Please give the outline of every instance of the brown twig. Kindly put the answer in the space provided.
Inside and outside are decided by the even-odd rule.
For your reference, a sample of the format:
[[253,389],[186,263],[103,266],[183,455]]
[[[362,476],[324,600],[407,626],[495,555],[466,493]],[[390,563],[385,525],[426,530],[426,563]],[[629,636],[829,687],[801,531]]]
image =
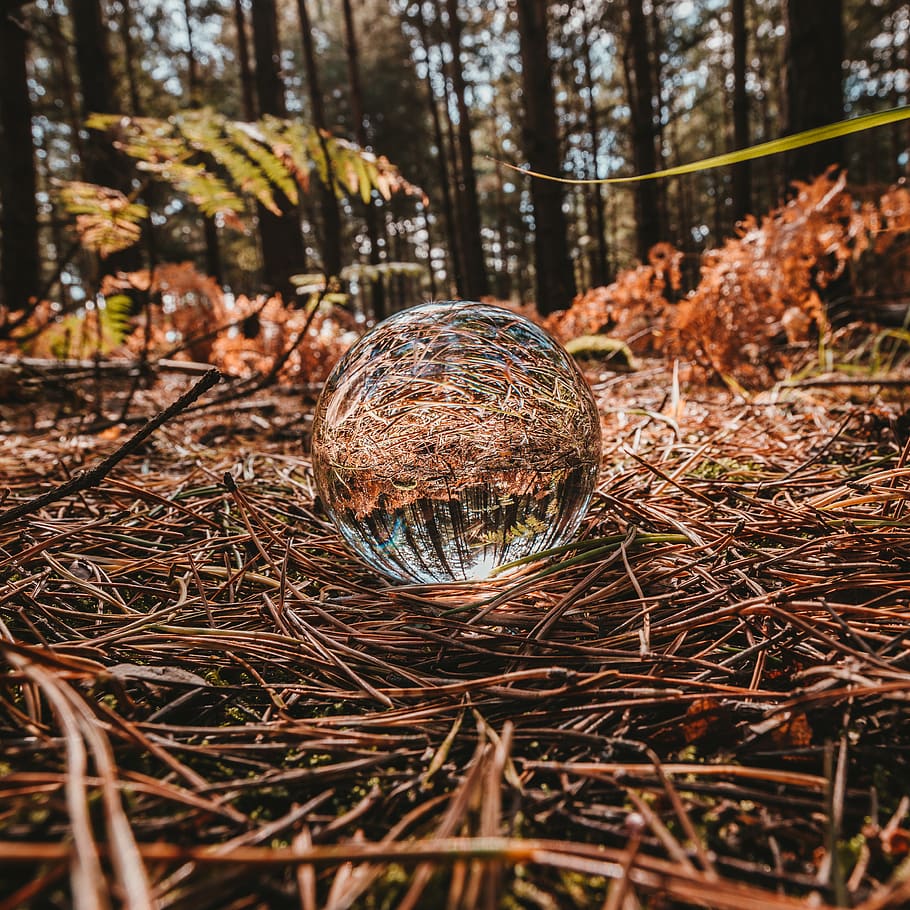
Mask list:
[[27,502],[0,512],[0,526],[39,510],[70,495],[87,490],[97,485],[125,458],[137,451],[147,438],[161,426],[185,409],[209,389],[222,380],[218,370],[213,369],[207,373],[190,389],[148,422],[117,450],[92,469],[78,474],[69,481]]

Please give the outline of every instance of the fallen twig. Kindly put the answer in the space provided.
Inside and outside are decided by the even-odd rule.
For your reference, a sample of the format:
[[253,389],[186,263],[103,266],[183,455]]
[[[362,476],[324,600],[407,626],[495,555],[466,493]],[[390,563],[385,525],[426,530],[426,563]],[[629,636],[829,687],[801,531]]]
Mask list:
[[6,510],[0,514],[0,525],[4,525],[75,493],[81,492],[99,484],[116,465],[138,449],[147,438],[158,428],[178,414],[221,380],[221,373],[213,368],[183,395],[149,421],[123,445],[94,468],[78,474],[69,481],[33,499]]

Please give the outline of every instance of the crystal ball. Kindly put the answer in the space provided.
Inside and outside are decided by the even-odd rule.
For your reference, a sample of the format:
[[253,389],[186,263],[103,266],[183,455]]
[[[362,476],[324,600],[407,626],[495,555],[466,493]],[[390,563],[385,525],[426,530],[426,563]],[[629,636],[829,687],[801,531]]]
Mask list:
[[342,358],[327,379],[316,406],[313,425],[312,456],[316,487],[327,511],[348,546],[371,566],[397,581],[427,583],[483,579],[504,565],[566,542],[575,534],[591,499],[601,458],[600,422],[593,396],[578,367],[558,342],[531,321],[507,309],[474,302],[427,303],[397,313],[367,332]]

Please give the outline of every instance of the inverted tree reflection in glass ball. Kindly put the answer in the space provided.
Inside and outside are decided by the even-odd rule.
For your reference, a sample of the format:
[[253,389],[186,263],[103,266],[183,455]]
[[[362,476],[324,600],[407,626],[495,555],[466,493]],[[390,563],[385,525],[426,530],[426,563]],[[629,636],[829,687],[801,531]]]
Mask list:
[[499,566],[570,540],[580,524],[593,492],[601,454],[600,424],[593,397],[581,373],[565,350],[533,322],[509,310],[479,303],[449,302],[420,305],[396,314],[371,330],[348,351],[328,377],[314,416],[312,454],[317,489],[330,516],[349,546],[365,561],[388,576],[406,582],[444,582],[485,578]]

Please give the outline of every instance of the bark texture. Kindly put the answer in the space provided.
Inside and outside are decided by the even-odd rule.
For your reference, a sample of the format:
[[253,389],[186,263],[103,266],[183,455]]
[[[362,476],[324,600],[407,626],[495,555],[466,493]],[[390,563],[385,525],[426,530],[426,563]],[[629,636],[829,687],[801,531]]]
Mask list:
[[31,120],[32,114],[27,81],[27,38],[25,29],[18,17],[20,3],[5,2],[0,7],[0,162],[0,197],[2,204],[0,263],[2,302],[12,313],[28,309],[30,298],[39,293],[40,270],[38,248],[38,226],[36,202],[36,174]]
[[[553,175],[561,173],[561,161],[552,74],[547,35],[547,0],[518,0],[516,5],[521,45],[525,150],[532,170]],[[574,276],[568,253],[566,217],[563,211],[564,192],[561,185],[555,182],[531,178],[531,193],[535,219],[534,252],[536,284],[536,305],[542,314],[569,307],[576,292]]]
[[[790,134],[840,120],[844,117],[842,68],[844,55],[844,41],[842,0],[784,0],[785,21],[787,26],[785,77],[786,131]],[[845,141],[841,138],[801,148],[786,155],[787,180],[804,180],[822,173],[831,164],[845,164]]]
[[[274,195],[284,214],[278,217],[259,204],[258,211],[265,284],[280,293],[288,303],[295,299],[295,289],[289,277],[306,270],[306,257],[297,209],[277,188]],[[252,6],[252,18],[256,67],[256,86],[260,113],[283,117],[287,116],[284,86],[280,71],[280,48],[278,37],[275,0],[257,0]]]

